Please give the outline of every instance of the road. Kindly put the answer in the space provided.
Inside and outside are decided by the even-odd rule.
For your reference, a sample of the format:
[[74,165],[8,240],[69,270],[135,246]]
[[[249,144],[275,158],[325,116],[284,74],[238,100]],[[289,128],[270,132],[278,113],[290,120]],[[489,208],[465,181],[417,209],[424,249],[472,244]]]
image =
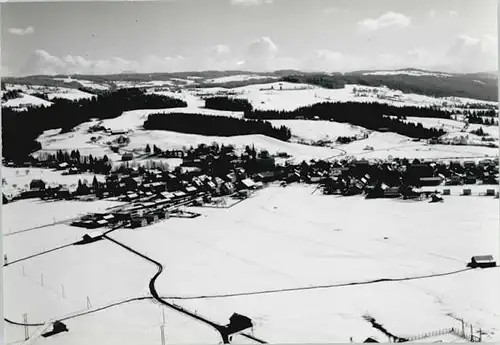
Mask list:
[[[157,292],[155,286],[156,281],[163,271],[163,265],[160,263],[137,251],[130,247],[110,237],[106,233],[102,237],[108,240],[144,259],[152,263],[157,267],[158,271],[150,280],[149,287],[150,292],[154,299],[159,303],[206,324],[212,327],[219,332],[225,345],[230,343],[229,337],[231,336],[227,332],[226,327],[209,320],[204,317],[179,306],[168,302],[161,298]],[[249,334],[241,333],[242,336],[265,345],[266,342]]]

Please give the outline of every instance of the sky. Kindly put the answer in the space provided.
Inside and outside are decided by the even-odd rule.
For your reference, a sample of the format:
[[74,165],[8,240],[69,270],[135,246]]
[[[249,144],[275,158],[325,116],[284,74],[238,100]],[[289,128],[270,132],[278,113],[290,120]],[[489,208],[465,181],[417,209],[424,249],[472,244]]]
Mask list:
[[497,19],[498,13],[496,0],[277,0],[166,0],[155,2],[149,1],[67,2],[1,3],[1,67],[3,76],[18,76],[38,74],[109,74],[125,72],[145,73],[212,70],[270,71],[284,69],[336,72],[371,69],[419,68],[449,72],[466,72],[497,71]]

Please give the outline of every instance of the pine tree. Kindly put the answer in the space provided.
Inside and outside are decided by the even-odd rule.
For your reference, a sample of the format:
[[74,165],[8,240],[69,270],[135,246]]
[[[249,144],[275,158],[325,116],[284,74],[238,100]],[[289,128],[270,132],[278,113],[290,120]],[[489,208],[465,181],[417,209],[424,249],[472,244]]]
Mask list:
[[94,191],[98,189],[98,182],[96,177],[95,175],[92,182],[92,186],[94,190]]

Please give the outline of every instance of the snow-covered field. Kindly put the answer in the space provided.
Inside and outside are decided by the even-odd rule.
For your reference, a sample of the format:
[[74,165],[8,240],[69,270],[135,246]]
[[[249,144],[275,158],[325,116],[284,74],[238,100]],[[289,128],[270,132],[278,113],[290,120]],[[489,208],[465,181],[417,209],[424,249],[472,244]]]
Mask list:
[[[358,197],[342,198],[311,194],[313,187],[271,188],[229,210],[201,210],[205,216],[188,222],[177,219],[145,228],[139,232],[116,232],[113,237],[153,256],[167,267],[167,272],[159,278],[157,288],[165,296],[189,296],[236,293],[345,283],[384,278],[397,278],[444,273],[462,269],[473,254],[488,253],[498,256],[498,233],[494,231],[499,221],[497,199],[481,197],[448,197],[443,204],[435,205],[425,202],[409,203],[396,200],[362,200]],[[474,271],[422,280],[259,295],[177,301],[182,305],[197,309],[201,313],[224,323],[232,312],[239,312],[256,320],[255,334],[270,342],[347,342],[351,335],[359,341],[375,332],[360,316],[369,313],[395,334],[409,335],[457,325],[456,321],[446,314],[452,313],[487,331],[494,332],[491,339],[499,339],[496,306],[500,301],[496,292],[500,283],[498,269],[483,271]],[[473,201],[475,213],[465,212]],[[374,220],[380,225],[372,226]]]
[[[385,337],[361,317],[367,313],[397,336],[409,336],[460,325],[453,317],[459,317],[488,333],[482,339],[500,341],[498,306],[499,269],[475,270],[422,279],[351,286],[334,285],[386,278],[402,278],[445,273],[462,270],[472,255],[491,254],[498,258],[498,221],[498,200],[491,197],[448,196],[442,204],[393,200],[365,200],[360,197],[340,197],[311,194],[315,186],[293,185],[286,188],[272,186],[258,192],[252,197],[230,209],[194,208],[203,216],[195,219],[170,219],[138,230],[122,229],[108,235],[164,264],[164,271],[157,280],[156,287],[161,296],[221,324],[226,324],[234,311],[248,316],[254,321],[253,335],[272,343],[321,342],[362,342],[367,336],[376,336],[384,342]],[[92,309],[122,300],[146,295],[149,280],[155,271],[155,266],[107,241],[100,241],[89,245],[69,247],[10,266],[4,270],[5,294],[5,316],[19,322],[26,311],[31,322],[41,322],[86,309],[89,295]],[[71,332],[59,335],[47,343],[81,343],[85,341],[127,344],[160,338],[161,310],[150,301],[136,301],[66,321]],[[6,247],[10,260],[34,252],[49,245],[73,239],[81,230],[59,225],[9,236]],[[214,343],[220,340],[210,327],[166,310],[166,336],[169,343]],[[179,300],[173,298],[252,292],[289,288],[307,288],[302,290],[228,297]],[[18,340],[22,335],[22,327],[7,326],[7,342]],[[475,212],[468,212],[472,203]],[[28,208],[24,205],[15,214]],[[43,207],[33,203],[32,208]]]
[[47,183],[47,185],[65,185],[71,190],[75,190],[79,179],[83,181],[86,180],[91,183],[95,175],[97,180],[102,182],[105,180],[103,175],[96,175],[88,173],[69,175],[62,175],[62,171],[55,171],[47,169],[37,168],[19,168],[1,167],[1,174],[3,180],[4,178],[6,183],[2,185],[2,192],[8,195],[17,195],[23,190],[28,190],[30,182],[34,179],[41,179]]
[[47,94],[48,98],[51,100],[55,98],[58,98],[70,100],[89,99],[97,96],[95,96],[95,95],[75,89],[67,89],[59,92],[52,92]]
[[[148,300],[136,301],[64,321],[70,331],[52,337],[48,340],[40,340],[40,343],[50,343],[50,345],[77,345],[100,344],[112,345],[133,344],[159,344],[161,337],[160,326],[163,322],[162,309]],[[164,331],[167,344],[219,344],[220,336],[212,328],[164,307],[165,319]],[[8,339],[17,340],[24,340],[24,328],[7,324],[6,331]],[[37,328],[30,328],[33,333]]]
[[52,102],[47,101],[43,99],[27,94],[23,93],[19,93],[21,97],[13,99],[8,100],[4,102],[2,102],[2,107],[9,108],[19,108],[31,106],[48,106],[52,105]]
[[390,71],[380,71],[366,72],[362,74],[365,75],[398,75],[419,76],[427,76],[446,77],[450,77],[453,75],[442,73],[432,73],[423,71],[413,70],[395,70],[397,71],[392,70]]
[[301,120],[270,120],[274,127],[286,126],[292,131],[292,135],[300,139],[303,139],[308,141],[329,140],[335,141],[336,138],[340,136],[350,136],[363,137],[364,133],[368,134],[368,130],[362,127],[357,126],[344,123],[325,121]]
[[76,82],[80,84],[84,87],[91,89],[101,90],[106,91],[104,90],[109,90],[109,85],[105,84],[96,83],[92,81],[80,79],[74,79],[70,77],[66,78],[54,78],[54,80],[57,80],[62,81],[66,83]]
[[[47,202],[36,199],[26,199],[7,204],[2,206],[2,230],[4,235],[31,228],[43,225],[51,225],[52,223],[74,218],[87,213],[92,212],[105,211],[107,208],[121,205],[121,203],[101,200],[92,202],[80,201],[59,201]],[[9,235],[14,237],[19,235]]]
[[211,84],[218,83],[225,83],[241,81],[255,80],[262,79],[277,79],[277,77],[266,76],[258,75],[231,75],[233,76],[228,76],[216,78],[208,79],[203,82]]

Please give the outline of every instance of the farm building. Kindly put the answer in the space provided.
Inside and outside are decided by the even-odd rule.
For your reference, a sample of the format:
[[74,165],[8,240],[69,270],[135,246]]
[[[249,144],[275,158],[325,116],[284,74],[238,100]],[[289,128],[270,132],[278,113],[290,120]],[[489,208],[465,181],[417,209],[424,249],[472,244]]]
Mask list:
[[46,188],[46,184],[43,180],[39,179],[33,179],[30,183],[30,189],[33,190],[42,190]]
[[122,157],[122,161],[129,161],[133,159],[133,154],[129,152],[127,152],[123,154]]
[[484,255],[482,256],[473,256],[468,266],[474,268],[478,268],[496,267],[496,262],[493,257],[492,255]]

